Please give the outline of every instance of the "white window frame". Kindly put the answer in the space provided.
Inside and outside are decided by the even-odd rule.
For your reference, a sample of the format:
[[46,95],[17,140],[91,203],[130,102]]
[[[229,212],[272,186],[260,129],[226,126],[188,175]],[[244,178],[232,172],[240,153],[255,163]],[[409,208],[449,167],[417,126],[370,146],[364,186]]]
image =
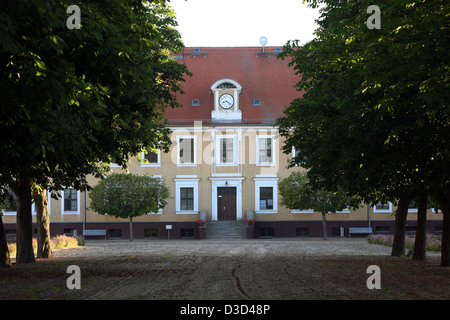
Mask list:
[[[180,167],[193,167],[197,166],[197,136],[195,135],[181,135],[176,137],[177,145],[177,166]],[[193,148],[194,146],[193,154],[194,156],[193,163],[183,163],[181,162],[180,153],[180,139],[193,139],[194,141]]]
[[[198,184],[199,178],[175,178],[175,198],[176,210],[176,214],[199,214],[199,193]],[[181,188],[193,188],[194,200],[194,210],[181,210]]]
[[64,208],[64,195],[65,189],[74,189],[72,188],[66,188],[61,191],[61,215],[65,215],[74,214],[80,215],[81,213],[80,198],[80,190],[76,190],[77,192],[77,211],[65,211]]
[[[51,215],[51,194],[47,189],[47,194],[48,210],[48,214]],[[17,211],[7,211],[2,209],[2,215],[8,216],[12,216],[17,215]],[[36,215],[37,214],[35,204],[36,203],[32,202],[32,215]]]
[[[256,135],[256,165],[259,166],[275,166],[276,164],[276,151],[277,149],[275,135]],[[260,155],[260,139],[262,138],[271,138],[272,144],[272,161],[270,162],[261,162]]]
[[[238,164],[238,146],[237,142],[238,136],[234,134],[232,135],[218,135],[215,137],[216,143],[216,153],[215,151],[216,159],[216,165],[219,166],[237,166]],[[227,161],[226,163],[222,162],[221,145],[221,139],[233,139],[233,162],[229,163]]]
[[[278,182],[279,178],[265,177],[261,177],[259,178],[257,177],[252,179],[255,181],[255,214],[273,214],[278,213]],[[260,187],[273,187],[273,209],[260,209]]]
[[389,209],[377,209],[375,204],[373,207],[373,212],[376,213],[392,213],[392,202],[389,202]]
[[143,152],[141,152],[141,158],[142,162],[141,163],[141,167],[160,167],[161,165],[161,151],[159,148],[157,151],[157,162],[155,163],[147,163],[142,161],[145,161],[145,153]]

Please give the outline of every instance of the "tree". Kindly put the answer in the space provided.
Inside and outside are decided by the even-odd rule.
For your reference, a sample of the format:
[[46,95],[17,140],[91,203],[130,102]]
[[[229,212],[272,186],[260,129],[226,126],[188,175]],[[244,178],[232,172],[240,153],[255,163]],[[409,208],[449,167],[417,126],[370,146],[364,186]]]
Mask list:
[[300,209],[313,210],[322,214],[323,239],[327,241],[326,214],[329,213],[335,213],[351,207],[357,207],[359,202],[357,199],[346,196],[341,192],[330,192],[323,189],[319,190],[312,187],[307,177],[306,173],[297,172],[293,172],[289,177],[282,180],[279,184],[279,190],[282,197],[281,204],[291,209]]
[[170,144],[169,129],[164,125],[168,122],[163,116],[165,108],[179,106],[174,94],[181,91],[181,83],[187,68],[170,57],[170,53],[179,51],[183,47],[179,33],[175,30],[176,22],[173,13],[164,1],[138,1],[132,0],[90,1],[81,5],[81,29],[68,29],[66,25],[67,14],[66,9],[73,3],[68,0],[49,1],[44,0],[10,1],[3,5],[0,14],[0,86],[3,91],[0,121],[0,186],[7,186],[16,194],[19,204],[17,214],[17,263],[34,262],[32,247],[31,202],[32,184],[55,192],[67,187],[83,190],[91,187],[84,183],[87,174],[99,178],[110,169],[108,163],[113,162],[125,167],[129,158],[147,148],[167,151]]
[[106,178],[100,181],[89,193],[91,200],[90,208],[100,214],[107,214],[119,218],[130,218],[130,241],[133,240],[132,218],[153,212],[156,212],[167,204],[166,200],[170,193],[168,189],[159,179],[143,175],[143,176],[126,173],[113,173]]
[[[449,88],[448,65],[449,44],[446,40],[448,8],[444,1],[381,1],[377,3],[381,10],[381,29],[369,29],[366,23],[368,16],[366,9],[371,5],[370,1],[348,1],[325,0],[321,1],[309,1],[311,5],[323,4],[315,39],[302,46],[294,41],[285,45],[281,58],[290,58],[289,64],[293,66],[300,78],[296,88],[304,93],[303,98],[294,100],[279,121],[281,135],[286,137],[285,153],[295,146],[297,153],[295,162],[308,170],[308,177],[314,186],[332,191],[340,188],[349,194],[360,196],[365,202],[386,201],[394,199],[418,199],[428,195],[444,205],[450,196],[450,142],[446,137],[450,136]],[[443,242],[450,243],[450,213],[443,208]],[[450,248],[444,244],[442,251],[441,265],[450,265]],[[399,223],[395,237],[404,238],[404,231]]]

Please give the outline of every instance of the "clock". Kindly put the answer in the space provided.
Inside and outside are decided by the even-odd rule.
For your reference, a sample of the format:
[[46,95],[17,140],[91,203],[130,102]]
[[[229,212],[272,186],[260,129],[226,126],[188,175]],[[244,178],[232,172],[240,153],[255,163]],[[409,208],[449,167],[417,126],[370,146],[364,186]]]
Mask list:
[[234,100],[233,96],[227,93],[222,95],[221,95],[219,99],[219,104],[223,109],[227,109],[231,108],[234,104]]

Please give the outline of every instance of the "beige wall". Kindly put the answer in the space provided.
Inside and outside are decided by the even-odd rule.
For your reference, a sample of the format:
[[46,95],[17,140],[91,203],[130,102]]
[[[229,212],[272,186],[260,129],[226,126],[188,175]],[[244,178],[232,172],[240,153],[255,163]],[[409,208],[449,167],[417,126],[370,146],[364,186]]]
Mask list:
[[[159,176],[170,189],[171,193],[167,206],[159,213],[142,216],[134,219],[134,221],[194,221],[200,218],[198,214],[176,214],[176,184],[188,181],[198,184],[198,210],[208,211],[207,220],[213,219],[214,205],[213,185],[223,185],[226,181],[233,185],[239,185],[241,193],[238,217],[246,218],[246,210],[255,210],[255,185],[269,179],[274,186],[293,171],[303,169],[299,168],[285,169],[292,155],[287,155],[281,152],[282,141],[273,127],[256,126],[252,127],[228,126],[202,126],[198,124],[194,127],[172,127],[172,145],[170,151],[160,155],[160,164],[154,165],[143,164],[134,157],[129,164],[129,172],[140,174]],[[254,214],[257,220],[275,221],[296,220],[321,220],[321,213],[297,213],[280,205],[281,199],[278,193],[278,210],[274,212]],[[183,166],[177,163],[177,156],[178,152],[177,139],[181,136],[196,136],[196,165],[188,166]],[[236,149],[236,164],[229,166],[217,165],[216,158],[217,141],[223,134],[236,140],[232,149]],[[81,222],[84,218],[84,193],[79,193],[79,211],[75,213],[61,214],[61,200],[51,199],[50,207],[51,211],[51,222]],[[258,165],[257,148],[257,135],[266,136],[273,136],[275,162],[270,165]],[[367,220],[367,208],[364,206],[357,210],[345,213],[327,214],[327,220]],[[100,215],[88,209],[85,214],[88,222],[116,222],[124,220],[108,216]],[[394,220],[393,213],[394,207],[390,213],[375,213],[371,207],[371,221],[384,220]],[[3,217],[4,223],[15,223],[15,213],[6,213]],[[442,213],[436,214],[429,210],[427,219],[434,220],[442,219]],[[415,220],[417,213],[409,213],[408,219]],[[112,172],[123,172],[122,168],[112,167]],[[95,185],[95,180],[91,177],[87,179],[91,185]],[[91,200],[86,196],[88,208]]]

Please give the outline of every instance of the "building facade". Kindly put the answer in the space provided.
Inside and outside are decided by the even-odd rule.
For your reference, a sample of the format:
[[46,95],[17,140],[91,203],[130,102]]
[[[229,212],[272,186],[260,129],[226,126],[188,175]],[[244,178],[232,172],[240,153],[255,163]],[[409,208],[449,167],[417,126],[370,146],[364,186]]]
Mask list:
[[[180,63],[186,64],[193,77],[187,77],[184,87],[185,94],[177,96],[182,108],[166,110],[166,115],[171,131],[172,145],[168,153],[154,153],[142,154],[129,164],[129,172],[160,177],[171,191],[167,206],[158,212],[152,213],[133,219],[134,238],[204,238],[196,220],[203,219],[210,221],[245,221],[253,218],[255,222],[250,228],[249,237],[322,237],[322,214],[308,210],[292,210],[282,206],[278,186],[279,181],[289,176],[292,171],[304,169],[297,167],[286,169],[293,155],[281,152],[283,141],[274,125],[276,119],[283,115],[283,111],[300,93],[294,88],[297,78],[293,69],[287,66],[287,62],[276,58],[281,48],[240,47],[236,48],[186,48],[183,53],[173,57]],[[106,230],[107,238],[129,238],[129,221],[98,214],[88,209],[90,203],[89,194],[71,189],[62,190],[60,200],[50,199],[49,204],[51,234],[82,234],[84,229],[93,230]],[[348,236],[350,227],[371,227],[374,233],[392,233],[394,229],[394,207],[390,204],[379,204],[374,207],[327,214],[327,236]],[[427,227],[429,232],[441,232],[442,214],[429,209]],[[6,233],[11,236],[15,234],[15,213],[13,209],[3,213]],[[408,215],[407,232],[415,232],[417,209],[412,206]],[[111,172],[122,172],[121,168],[111,164]],[[93,178],[88,178],[89,184],[95,185]]]

